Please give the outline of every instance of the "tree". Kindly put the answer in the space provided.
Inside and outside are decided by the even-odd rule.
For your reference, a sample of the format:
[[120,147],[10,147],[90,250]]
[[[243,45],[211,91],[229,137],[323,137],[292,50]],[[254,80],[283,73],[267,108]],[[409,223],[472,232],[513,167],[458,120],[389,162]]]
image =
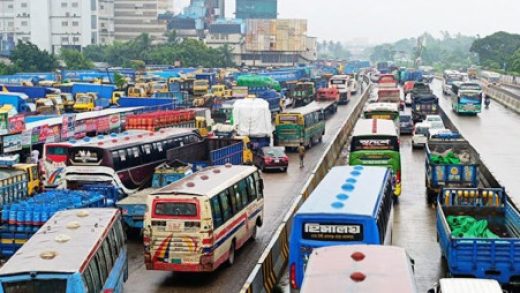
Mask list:
[[94,67],[93,63],[84,56],[84,54],[79,51],[72,49],[62,49],[60,55],[62,59],[65,63],[68,69],[76,70],[83,69],[89,69]]
[[53,71],[59,66],[57,58],[53,55],[44,50],[40,50],[37,46],[29,42],[20,41],[17,44],[14,49],[13,49],[9,58],[13,64],[17,71],[27,72],[36,71],[42,71],[46,72]]
[[0,62],[0,75],[10,75],[15,73],[16,71],[14,67],[15,66],[10,65]]
[[510,60],[511,60],[510,70],[517,74],[520,74],[520,47],[519,49],[515,51],[515,53],[511,56]]
[[93,61],[94,62],[106,62],[106,50],[107,46],[103,45],[89,45],[84,48],[83,49],[83,53],[86,58]]
[[117,87],[118,89],[122,89],[124,88],[127,81],[126,81],[125,77],[118,72],[114,72],[114,83]]
[[507,33],[507,32],[500,31],[480,39],[475,40],[471,46],[470,51],[476,53],[480,60],[482,66],[492,69],[507,69],[507,65],[512,62],[511,58],[520,47],[520,35]]
[[222,67],[230,67],[235,66],[233,59],[233,53],[231,49],[228,44],[224,44],[224,45],[218,48],[217,50],[221,58],[218,59],[222,61]]

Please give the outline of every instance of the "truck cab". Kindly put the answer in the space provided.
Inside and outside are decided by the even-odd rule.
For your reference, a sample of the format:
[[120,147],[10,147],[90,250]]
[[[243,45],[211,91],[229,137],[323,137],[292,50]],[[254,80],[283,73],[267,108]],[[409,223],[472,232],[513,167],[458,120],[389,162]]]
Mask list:
[[69,112],[73,110],[73,107],[75,103],[75,100],[72,94],[70,93],[60,93],[61,98],[63,102],[64,110],[67,112]]
[[41,183],[38,170],[37,164],[17,164],[13,166],[15,170],[23,171],[27,176],[27,183],[28,195],[30,196],[35,194],[41,191]]
[[60,112],[58,113],[63,113],[64,111],[64,101],[62,98],[61,94],[48,94],[46,98],[52,101],[56,110]]
[[209,84],[208,80],[202,79],[198,79],[200,80],[195,80],[193,84],[193,95],[196,96],[203,96],[208,93],[209,89]]
[[74,111],[79,112],[84,112],[91,111],[95,110],[96,105],[97,95],[94,93],[78,93],[76,97],[76,102],[73,107]]
[[36,101],[36,112],[39,114],[53,114],[60,115],[61,113],[59,109],[54,104],[51,99],[46,98],[42,98],[37,100]]

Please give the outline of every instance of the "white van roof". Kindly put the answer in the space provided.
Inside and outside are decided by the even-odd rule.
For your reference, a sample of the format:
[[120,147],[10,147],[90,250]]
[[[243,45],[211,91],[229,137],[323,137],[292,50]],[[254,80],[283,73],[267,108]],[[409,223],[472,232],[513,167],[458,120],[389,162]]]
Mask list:
[[462,278],[445,278],[440,280],[440,287],[442,293],[501,293],[503,292],[499,284],[496,280],[486,279]]

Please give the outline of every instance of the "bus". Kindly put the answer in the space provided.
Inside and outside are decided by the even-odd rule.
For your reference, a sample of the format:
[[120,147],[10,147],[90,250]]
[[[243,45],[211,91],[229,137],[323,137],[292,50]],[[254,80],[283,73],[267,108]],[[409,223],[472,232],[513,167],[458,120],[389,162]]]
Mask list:
[[443,94],[448,95],[450,94],[453,82],[462,82],[464,79],[464,75],[458,71],[454,70],[445,70],[443,73],[443,87],[442,85]]
[[489,84],[496,85],[500,82],[501,75],[499,73],[488,71],[482,71],[480,77],[481,75],[481,79],[482,79]]
[[404,248],[393,246],[369,245],[347,245],[316,248],[310,255],[303,282],[300,292],[386,292],[414,293],[418,292],[415,281],[413,261],[407,254]]
[[113,133],[109,135],[99,135],[95,137],[84,137],[83,139],[79,140],[72,139],[68,141],[62,142],[46,143],[43,147],[42,165],[43,169],[41,173],[43,178],[43,185],[45,189],[64,188],[65,186],[65,182],[64,173],[67,162],[69,158],[68,153],[70,148],[74,146],[79,146],[92,143],[96,143],[109,141],[113,139],[120,139],[128,136],[129,137],[140,135],[145,135],[151,133],[151,132],[143,130],[130,130],[119,134]]
[[482,104],[483,96],[482,88],[480,84],[473,82],[454,82],[452,85],[452,110],[456,113],[461,114],[465,114],[476,115],[481,112],[482,108]]
[[393,103],[384,103],[378,102],[376,103],[367,104],[363,112],[363,117],[366,119],[379,119],[390,120],[394,122],[397,127],[399,124],[400,113],[399,112],[399,104]]
[[347,75],[333,75],[329,80],[329,87],[337,87],[340,93],[340,97],[339,104],[347,104],[348,100],[350,99],[351,91],[349,85],[349,76]]
[[75,146],[69,149],[69,158],[65,172],[65,177],[67,188],[72,189],[80,188],[85,185],[98,184],[113,186],[124,194],[129,195],[148,184],[152,177],[155,167],[165,162],[168,150],[176,148],[188,148],[193,144],[200,142],[204,139],[199,135],[196,129],[184,128],[165,128],[156,132],[119,139],[114,139],[108,142],[96,142],[79,146]]
[[169,185],[151,194],[147,200],[147,211],[145,215],[143,232],[145,265],[148,270],[155,270],[189,272],[209,272],[215,270],[224,263],[231,265],[235,262],[235,252],[240,248],[250,239],[255,239],[258,227],[262,226],[264,201],[263,196],[263,181],[256,167],[251,166],[229,165],[222,166],[212,166]]
[[299,289],[302,283],[306,266],[310,255],[314,249],[327,246],[367,244],[390,245],[392,236],[393,208],[392,174],[388,168],[382,167],[354,166],[338,166],[332,168],[294,214],[289,241],[289,258],[290,284],[293,289]]
[[0,270],[0,293],[35,292],[72,293],[109,292],[122,292],[124,283],[128,276],[128,261],[125,235],[122,226],[120,214],[117,209],[98,208],[76,209],[58,212],[49,219],[7,262]]
[[318,103],[312,103],[306,106],[292,109],[287,112],[277,114],[275,120],[275,145],[290,147],[298,147],[302,142],[305,147],[309,148],[313,145],[321,142],[325,131],[325,117],[323,109]]
[[401,172],[400,145],[399,136],[394,123],[388,120],[372,119],[361,119],[356,123],[351,140],[349,155],[349,165],[384,166],[392,169],[394,181],[394,191],[395,199],[401,194]]

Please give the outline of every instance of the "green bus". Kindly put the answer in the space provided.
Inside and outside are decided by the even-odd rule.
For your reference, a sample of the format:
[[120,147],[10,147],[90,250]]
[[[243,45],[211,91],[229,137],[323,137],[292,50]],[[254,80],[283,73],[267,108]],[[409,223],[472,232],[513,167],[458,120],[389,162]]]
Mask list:
[[302,142],[306,148],[310,148],[313,145],[321,142],[325,131],[325,119],[323,109],[321,106],[314,102],[306,106],[292,109],[287,112],[280,113],[276,115],[275,124],[275,145],[290,147],[298,147]]
[[460,114],[476,115],[481,112],[482,108],[482,89],[479,83],[473,82],[454,82],[452,85],[452,108],[455,113]]
[[393,172],[394,184],[394,194],[397,198],[401,193],[401,171],[400,146],[399,137],[395,125],[392,120],[370,119],[360,119],[355,126],[351,140],[349,158],[349,165],[380,166],[390,167]]

